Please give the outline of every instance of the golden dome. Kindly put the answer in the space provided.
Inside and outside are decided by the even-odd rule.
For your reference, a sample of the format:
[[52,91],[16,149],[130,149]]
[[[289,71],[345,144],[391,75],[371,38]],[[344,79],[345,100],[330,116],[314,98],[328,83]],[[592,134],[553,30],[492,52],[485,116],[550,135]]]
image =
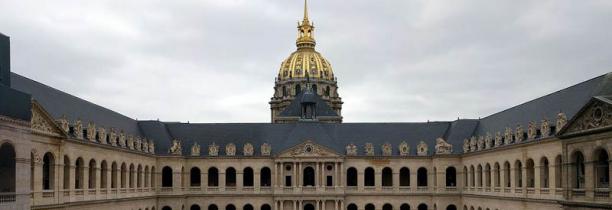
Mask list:
[[333,80],[334,76],[330,63],[317,52],[314,48],[316,44],[313,33],[314,27],[308,19],[307,4],[305,0],[304,11],[304,17],[302,22],[298,26],[298,37],[296,41],[297,50],[281,63],[281,66],[277,77],[281,80],[295,78],[304,78],[307,76],[311,78],[315,78],[329,80]]

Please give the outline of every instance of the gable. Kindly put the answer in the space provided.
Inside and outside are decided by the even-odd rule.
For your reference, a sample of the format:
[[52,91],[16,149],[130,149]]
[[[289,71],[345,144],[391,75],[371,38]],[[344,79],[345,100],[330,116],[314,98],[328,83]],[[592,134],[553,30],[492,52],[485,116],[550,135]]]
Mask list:
[[324,146],[317,144],[310,140],[307,140],[302,143],[296,145],[280,153],[279,153],[278,157],[339,157],[340,155],[333,150]]
[[32,131],[42,134],[54,136],[64,136],[65,134],[54,121],[52,117],[34,100],[32,103],[32,108],[31,127]]
[[584,133],[588,133],[606,130],[612,127],[612,97],[608,96],[596,96],[580,110],[561,131],[561,135],[576,135]]

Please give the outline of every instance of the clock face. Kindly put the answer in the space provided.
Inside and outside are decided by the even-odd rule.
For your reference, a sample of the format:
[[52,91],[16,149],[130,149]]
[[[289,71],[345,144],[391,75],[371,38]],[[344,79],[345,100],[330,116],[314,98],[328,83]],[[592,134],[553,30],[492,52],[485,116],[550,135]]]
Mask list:
[[312,152],[313,148],[312,150],[312,145],[306,145],[305,147],[305,151],[308,153]]

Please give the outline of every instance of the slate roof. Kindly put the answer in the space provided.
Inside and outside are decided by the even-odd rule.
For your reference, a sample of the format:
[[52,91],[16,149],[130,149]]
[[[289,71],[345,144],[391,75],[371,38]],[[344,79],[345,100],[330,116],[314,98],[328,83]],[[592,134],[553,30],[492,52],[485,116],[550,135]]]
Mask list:
[[308,91],[302,91],[296,95],[295,99],[300,99],[298,100],[293,100],[288,107],[283,110],[278,116],[285,117],[293,117],[297,116],[298,117],[302,116],[302,107],[301,103],[304,102],[309,102],[307,103],[314,102],[316,105],[316,116],[334,116],[332,117],[338,116],[336,112],[328,106],[328,104],[318,95]]

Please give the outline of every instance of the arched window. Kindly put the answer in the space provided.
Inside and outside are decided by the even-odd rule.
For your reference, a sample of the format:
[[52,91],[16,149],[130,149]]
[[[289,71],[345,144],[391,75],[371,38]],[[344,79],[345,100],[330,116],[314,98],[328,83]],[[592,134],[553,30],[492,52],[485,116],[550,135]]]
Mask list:
[[54,177],[55,159],[52,153],[48,152],[44,154],[43,161],[43,178],[42,182],[43,186],[43,190],[49,190],[53,189]]
[[166,166],[162,169],[162,187],[172,187],[173,185],[173,171],[170,167]]
[[498,162],[497,161],[494,165],[494,186],[496,187],[500,187],[500,177],[501,179],[500,170],[500,166]]
[[150,176],[151,176],[150,179],[151,183],[150,186],[154,188],[155,186],[156,188],[156,178],[155,180],[156,174],[155,167],[151,167]]
[[96,187],[96,167],[97,169],[96,161],[93,159],[91,159],[89,163],[89,167],[88,174],[89,175],[88,186],[89,189],[95,189]]
[[137,168],[136,178],[137,182],[136,180],[136,186],[137,188],[141,188],[142,186],[142,166],[139,164]]
[[118,168],[117,163],[113,161],[111,165],[111,188],[117,188],[117,178]]
[[[393,186],[393,172],[391,168],[387,167],[385,167],[382,171],[382,186]],[[384,205],[383,208],[384,210]]]
[[70,189],[70,169],[71,165],[69,157],[66,154],[64,157],[63,176],[64,174],[63,181],[63,189]]
[[483,185],[483,170],[482,165],[479,164],[477,168],[476,176],[477,178],[477,187],[482,187]]
[[382,210],[393,210],[393,206],[392,205],[387,203],[388,204],[384,204]]
[[150,175],[149,166],[145,166],[144,175],[144,187],[147,188],[149,187]]
[[208,169],[208,186],[213,187],[217,187],[219,182],[218,181],[218,169],[214,167],[212,167]]
[[243,169],[243,186],[252,187],[254,186],[254,173],[252,168],[248,167]]
[[471,187],[475,187],[476,185],[476,174],[474,166],[472,166],[474,165],[470,166],[470,170],[469,174],[470,178],[470,185]]
[[346,173],[347,179],[347,186],[357,186],[357,170],[355,168],[351,167],[352,168],[347,169],[347,175]]
[[225,208],[225,210],[236,210],[236,207],[232,204],[228,204]]
[[563,168],[562,161],[562,157],[561,155],[557,155],[555,159],[555,163],[554,167],[555,173],[555,188],[563,188],[562,177],[561,178],[562,170],[562,166]]
[[267,167],[265,167],[260,170],[260,185],[263,187],[270,187],[271,185],[271,170]]
[[455,187],[457,186],[456,181],[456,170],[455,168],[451,166],[446,169],[445,178],[446,176],[446,186],[449,187]]
[[249,204],[247,204],[243,206],[243,210],[254,210],[253,206]]
[[315,208],[313,204],[307,203],[309,204],[304,205],[304,210],[315,210]]
[[232,167],[230,167],[226,169],[226,171],[225,175],[226,181],[225,185],[228,187],[235,187],[236,185],[236,170]]
[[352,203],[347,206],[347,210],[358,210],[357,205],[356,205]]
[[583,189],[585,184],[585,170],[584,157],[582,153],[578,151],[579,152],[576,152],[572,155],[573,165],[572,169],[573,173],[573,188],[578,189]]
[[76,161],[75,168],[75,189],[83,189],[83,181],[84,171],[84,163],[83,159],[79,157]]
[[165,206],[161,209],[164,210],[172,210],[172,208],[168,206]]
[[318,95],[318,91],[317,86],[318,85],[314,84],[312,86],[312,91],[317,95]]
[[446,209],[447,210],[457,210],[457,207],[455,205],[451,204],[452,205],[448,205]]
[[5,193],[9,192],[13,193],[16,192],[16,185],[15,187],[16,179],[16,153],[14,147],[9,143],[4,142],[0,147],[0,193]]
[[260,208],[260,210],[271,210],[271,206],[268,204],[263,204]]
[[400,206],[400,210],[410,210],[410,205],[405,203]]
[[375,210],[375,206],[374,205],[370,203],[371,204],[368,204],[365,206],[365,210]]
[[519,188],[523,186],[522,169],[522,164],[520,160],[517,160],[515,163],[515,178],[516,182],[515,187],[519,187]]
[[208,206],[208,210],[218,210],[218,207],[214,204],[212,204]]
[[369,167],[365,169],[364,178],[364,186],[375,186],[375,172],[373,168]]
[[596,188],[608,188],[609,186],[609,182],[610,178],[609,173],[609,158],[608,153],[606,150],[602,149],[597,149],[594,154],[595,166],[595,178]]
[[526,178],[526,183],[528,188],[534,188],[535,186],[535,165],[533,159],[528,159],[526,162],[526,173],[527,171]]
[[423,203],[417,206],[419,207],[416,209],[421,210],[427,210],[428,208],[429,207],[425,204]]
[[197,187],[201,186],[201,172],[199,168],[197,167],[192,167],[190,171],[190,186],[193,187]]
[[100,180],[101,178],[100,187],[103,188],[107,188],[107,178],[108,168],[106,160],[103,160],[101,163]]
[[132,164],[130,164],[129,171],[129,188],[133,188],[134,186],[135,166]]
[[196,204],[193,204],[190,208],[190,210],[201,210],[200,206]]
[[547,158],[546,157],[542,157],[540,161],[540,187],[543,188],[549,188],[549,162]]
[[127,180],[127,167],[125,163],[122,163],[120,171],[121,176],[120,179],[120,187],[122,188],[126,188]]
[[305,167],[303,173],[303,186],[315,186],[315,173],[313,168],[311,167]]
[[400,186],[410,186],[410,170],[406,167],[404,167],[400,169],[400,175],[399,173],[400,179]]
[[463,174],[464,181],[463,185],[466,187],[470,186],[469,185],[469,181],[468,177],[469,175],[469,171],[467,167],[465,166],[464,165]]
[[184,167],[181,167],[181,170],[179,175],[181,186],[183,189],[185,186],[185,184],[187,180],[186,181],[187,177],[185,175],[185,171]]
[[504,176],[505,184],[504,186],[508,188],[511,187],[511,172],[510,163],[506,161],[504,164]]
[[328,86],[326,86],[325,93],[326,96],[330,96],[330,87]]
[[485,186],[487,187],[491,187],[491,168],[489,163],[488,162],[485,166],[485,172],[484,170],[485,176]]
[[423,167],[422,167],[417,170],[417,186],[419,187],[428,186],[427,169]]

